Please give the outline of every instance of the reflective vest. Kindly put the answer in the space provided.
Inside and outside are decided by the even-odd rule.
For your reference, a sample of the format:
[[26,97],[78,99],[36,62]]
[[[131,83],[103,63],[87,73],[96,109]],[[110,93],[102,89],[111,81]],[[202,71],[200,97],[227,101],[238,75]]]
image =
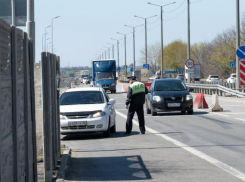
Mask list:
[[132,82],[134,83],[130,85],[130,86],[132,90],[132,95],[140,93],[145,93],[145,85],[143,83],[139,82]]

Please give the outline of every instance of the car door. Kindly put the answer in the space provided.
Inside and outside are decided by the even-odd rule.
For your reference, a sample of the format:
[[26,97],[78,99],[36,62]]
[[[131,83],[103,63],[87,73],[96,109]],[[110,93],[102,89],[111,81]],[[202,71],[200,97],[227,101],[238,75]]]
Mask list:
[[147,102],[148,106],[147,104],[148,108],[151,108],[151,104],[153,95],[152,94],[154,90],[155,81],[152,82],[154,83],[152,83],[147,95]]
[[[115,122],[115,117],[116,115],[114,105],[111,105],[107,104],[108,109],[109,113],[110,113],[110,117],[111,121],[110,126],[113,126]],[[104,93],[106,98],[107,103],[109,102],[110,98],[107,93],[103,90]]]

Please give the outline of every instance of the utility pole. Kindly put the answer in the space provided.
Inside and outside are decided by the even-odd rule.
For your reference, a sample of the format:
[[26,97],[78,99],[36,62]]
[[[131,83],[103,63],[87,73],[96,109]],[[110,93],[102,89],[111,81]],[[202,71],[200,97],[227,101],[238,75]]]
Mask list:
[[[190,59],[190,4],[189,0],[187,0],[187,25],[188,23],[187,30],[187,35],[188,33],[187,38],[188,36],[187,43],[187,59]],[[187,82],[190,83],[191,78],[190,77],[190,73],[188,73],[188,78]]]
[[57,16],[53,18],[52,19],[51,25],[52,27],[52,55],[53,53],[53,20],[60,17],[61,16]]
[[117,32],[119,34],[124,35],[124,39],[125,53],[125,75],[127,78],[127,62],[126,59],[127,61],[126,56],[126,35],[128,34],[125,34]]
[[132,74],[132,76],[135,76],[135,64],[136,66],[135,61],[135,28],[142,26],[144,25],[134,26],[136,27],[134,27],[126,25],[124,26],[128,27],[133,28],[133,70],[134,70]]
[[[240,13],[239,0],[236,0],[236,47],[239,48],[240,44]],[[240,61],[237,55],[236,57],[236,75],[237,79],[236,84],[236,89],[239,89],[240,87]]]
[[146,65],[147,63],[147,19],[152,18],[156,16],[158,15],[156,15],[149,17],[146,18],[137,16],[135,15],[134,17],[140,18],[145,20],[145,53]]
[[114,59],[114,44],[108,43],[106,43],[112,45],[112,59]]
[[15,0],[11,0],[11,4],[12,16],[12,24],[14,27],[16,22],[15,17],[16,19],[15,12]]
[[154,4],[149,2],[148,4],[160,7],[161,13],[161,73],[162,71],[161,77],[163,77],[164,71],[164,57],[163,52],[164,54],[163,50],[164,52],[163,47],[163,8],[162,10],[163,6],[167,6],[175,3],[175,2],[164,5],[161,6],[161,5]]
[[[34,0],[27,0],[27,20],[26,24],[28,37],[32,43],[33,47],[33,55],[32,60],[33,58],[33,63],[35,63],[35,26],[34,9]],[[46,40],[46,36],[45,34],[45,38]]]
[[120,66],[119,63],[119,40],[111,38],[112,40],[116,40],[117,42],[117,56],[118,64],[118,68]]

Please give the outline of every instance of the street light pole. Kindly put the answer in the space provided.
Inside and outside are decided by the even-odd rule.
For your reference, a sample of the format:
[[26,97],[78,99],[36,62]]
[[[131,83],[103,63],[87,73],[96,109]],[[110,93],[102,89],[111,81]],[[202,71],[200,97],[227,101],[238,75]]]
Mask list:
[[[187,30],[188,33],[187,38],[188,36],[187,43],[187,59],[190,59],[190,4],[189,0],[187,0],[187,11],[188,9],[187,14],[187,25],[188,23]],[[188,78],[187,82],[190,83],[191,78],[190,77],[190,73],[188,73]]]
[[111,38],[112,40],[116,40],[117,42],[117,56],[118,64],[118,68],[120,66],[119,63],[119,40]]
[[107,48],[108,48],[108,59],[110,59],[110,48],[105,46],[102,47]]
[[138,26],[132,27],[133,26],[124,25],[127,27],[133,28],[133,62],[134,60],[133,65],[133,71],[132,75],[135,76],[135,28],[142,26],[143,26],[143,24]]
[[161,13],[161,70],[162,72],[161,77],[163,77],[164,71],[164,57],[163,42],[163,12],[162,8],[165,6],[166,6],[176,3],[176,2],[171,3],[164,5],[161,6],[161,5],[154,4],[149,2],[148,4],[160,7]]
[[124,39],[125,51],[125,75],[127,78],[127,65],[126,52],[126,35],[128,34],[122,34],[124,33],[116,32],[119,34],[124,35]]
[[46,51],[46,33],[47,35],[46,30],[48,28],[52,26],[47,26],[49,27],[45,27],[45,53]]
[[114,60],[114,44],[108,43],[106,43],[112,45],[112,56]]
[[52,23],[51,21],[52,25],[51,24],[52,27],[52,55],[53,53],[53,20],[59,18],[61,16],[57,16],[53,18],[52,19]]
[[[236,0],[236,47],[238,48],[240,45],[240,13],[239,0]],[[237,55],[236,57],[236,75],[237,79],[236,84],[236,89],[239,89],[240,87],[240,61]]]
[[146,65],[147,63],[147,19],[152,18],[156,16],[158,15],[156,15],[149,17],[146,18],[137,16],[136,14],[134,17],[140,18],[145,20],[145,55],[146,59],[145,57],[146,61]]
[[27,0],[27,15],[26,28],[28,36],[28,37],[32,43],[33,52],[32,59],[34,64],[35,62],[35,28],[34,11],[34,0]]
[[[43,41],[44,37],[45,34],[42,34],[42,47],[42,51],[44,51],[44,41],[45,43],[44,39]],[[45,33],[47,34],[49,33]]]

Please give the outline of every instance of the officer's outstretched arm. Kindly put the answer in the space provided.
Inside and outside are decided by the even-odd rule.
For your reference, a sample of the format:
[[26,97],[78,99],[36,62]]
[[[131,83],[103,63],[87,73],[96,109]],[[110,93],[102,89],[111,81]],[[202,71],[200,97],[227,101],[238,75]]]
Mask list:
[[132,99],[132,89],[129,85],[128,90],[126,102],[126,103],[124,104],[129,105]]

